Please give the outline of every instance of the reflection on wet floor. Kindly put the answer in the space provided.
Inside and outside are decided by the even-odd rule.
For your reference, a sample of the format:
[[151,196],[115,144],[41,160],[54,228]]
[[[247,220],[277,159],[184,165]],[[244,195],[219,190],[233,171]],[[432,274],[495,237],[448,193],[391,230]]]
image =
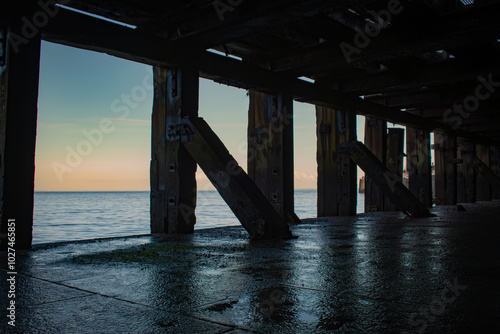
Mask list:
[[[435,218],[409,219],[398,213],[372,213],[354,217],[309,220],[291,228],[298,239],[277,242],[249,241],[244,229],[236,227],[200,231],[189,236],[141,237],[122,238],[41,246],[18,256],[18,318],[16,330],[20,332],[65,333],[156,333],[161,332],[184,333],[305,333],[465,332],[491,332],[500,328],[498,302],[500,295],[499,234],[500,228],[496,222],[500,211],[500,202],[463,205],[467,211],[459,212],[453,207],[435,208]],[[7,332],[7,322],[1,322],[0,331]],[[6,282],[2,281],[2,289],[6,290]]]

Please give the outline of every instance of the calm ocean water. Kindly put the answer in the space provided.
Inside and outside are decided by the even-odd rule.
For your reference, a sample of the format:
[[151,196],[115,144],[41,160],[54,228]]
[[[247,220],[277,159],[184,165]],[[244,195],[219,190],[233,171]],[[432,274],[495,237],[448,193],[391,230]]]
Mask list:
[[[128,236],[149,233],[149,192],[35,192],[35,198],[33,240],[34,244],[108,237]],[[216,191],[198,191],[198,204],[196,209],[197,221],[194,229],[240,225],[236,218]],[[316,190],[295,190],[295,211],[299,218],[312,218],[316,216]],[[358,212],[362,212],[364,204],[364,194],[358,194]]]

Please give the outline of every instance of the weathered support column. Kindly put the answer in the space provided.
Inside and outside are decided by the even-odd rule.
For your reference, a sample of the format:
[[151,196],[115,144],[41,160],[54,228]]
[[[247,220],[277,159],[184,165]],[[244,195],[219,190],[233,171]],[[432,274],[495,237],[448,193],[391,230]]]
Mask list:
[[37,111],[41,39],[39,34],[21,44],[10,43],[16,38],[22,38],[21,26],[0,27],[0,176],[1,246],[2,250],[6,248],[8,241],[7,234],[9,230],[15,223],[15,249],[29,249],[32,244],[32,238],[34,191],[35,151],[37,124]]
[[356,139],[356,119],[355,114],[342,110],[335,110],[319,106],[316,107],[317,127],[317,152],[318,174],[318,187],[317,191],[318,201],[318,217],[331,216],[344,216],[356,214],[357,186],[357,170],[356,165],[349,157],[344,154],[339,154],[340,145],[344,144]]
[[[403,168],[404,146],[404,135],[405,130],[400,128],[389,128],[387,136],[387,145],[386,166],[388,170],[398,177],[398,181],[402,182]],[[385,204],[384,211],[395,211],[399,210],[399,209],[388,196],[385,196]]]
[[[476,182],[476,188],[477,186],[476,199],[478,201],[492,201],[492,189],[490,181],[487,176],[482,173],[477,173]],[[476,144],[476,156],[489,170],[490,164],[490,153],[489,146],[482,145],[480,144]]]
[[430,143],[430,136],[429,132],[423,130],[407,127],[407,170],[409,178],[409,189],[422,203],[428,207],[432,207],[432,191],[431,168]]
[[[498,147],[496,146],[492,146],[490,150],[490,167],[493,173],[498,177],[500,177],[500,151]],[[492,199],[495,200],[499,200],[500,198],[500,187],[498,186],[494,186],[493,188],[492,195]]]
[[293,144],[293,101],[292,96],[283,94],[266,94],[250,90],[249,120],[248,127],[248,156],[247,160],[248,174],[253,180],[283,219],[289,223],[297,223],[301,220],[294,214],[294,167]]
[[435,176],[434,180],[435,184],[435,203],[439,205],[455,205],[457,202],[457,149],[457,138],[448,136],[443,134],[435,133],[434,138],[435,166]]
[[[367,117],[365,120],[365,145],[382,164],[386,165],[387,145],[387,122],[382,120],[372,119]],[[380,211],[384,211],[385,198],[384,194],[369,176],[365,175],[365,212]]]
[[194,212],[196,204],[196,182],[195,175],[197,166],[195,162],[180,142],[180,138],[169,136],[177,131],[183,117],[190,116],[196,117],[198,113],[199,73],[197,69],[191,66],[167,69],[159,67],[154,67],[154,74],[155,88],[152,121],[152,138],[151,185],[151,233],[192,233],[196,220]]
[[458,138],[458,145],[459,147],[457,157],[463,162],[457,166],[457,203],[474,203],[476,200],[476,172],[474,168],[475,150],[475,144],[463,138]]

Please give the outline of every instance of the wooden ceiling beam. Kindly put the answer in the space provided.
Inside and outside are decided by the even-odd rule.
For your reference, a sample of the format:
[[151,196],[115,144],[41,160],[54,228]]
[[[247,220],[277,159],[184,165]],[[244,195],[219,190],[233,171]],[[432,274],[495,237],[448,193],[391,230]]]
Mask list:
[[337,88],[343,92],[364,95],[379,93],[394,93],[398,91],[404,91],[420,89],[426,87],[454,84],[477,80],[480,75],[485,76],[491,73],[495,74],[500,73],[500,67],[497,61],[499,54],[495,53],[496,61],[488,61],[483,59],[479,59],[463,61],[453,59],[434,65],[414,65],[409,68],[402,69],[398,68],[380,72],[379,74],[371,75],[367,75],[353,76],[342,79],[329,81],[322,80],[323,83]]
[[[475,90],[481,82],[476,82],[470,82],[466,85],[442,87],[411,92],[406,92],[398,94],[378,94],[371,96],[365,96],[365,100],[382,104],[389,107],[395,107],[403,109],[418,109],[451,108],[456,104],[462,105],[476,100],[478,108],[473,111],[476,111],[491,105],[497,105],[500,98],[500,91],[496,91],[491,94],[484,100],[480,100],[475,97]],[[481,93],[488,92],[480,90]],[[499,82],[497,78],[494,82]]]
[[486,139],[464,131],[452,129],[449,125],[419,117],[408,113],[402,112],[397,108],[392,108],[341,93],[330,88],[304,81],[283,73],[276,73],[245,62],[214,54],[206,51],[199,54],[187,52],[173,43],[159,37],[144,33],[95,18],[62,9],[43,30],[44,39],[58,43],[109,54],[115,56],[152,65],[171,66],[182,64],[196,64],[200,69],[200,76],[217,81],[224,80],[233,86],[253,89],[264,92],[290,92],[296,99],[331,108],[348,110],[367,116],[431,131],[438,128],[446,132],[479,141],[489,142]]
[[[352,54],[350,64],[347,60],[338,44],[318,47],[294,54],[287,54],[268,60],[273,62],[273,68],[277,71],[287,71],[295,74],[308,76],[327,71],[335,72],[349,66],[353,68],[364,66],[371,63],[380,64],[411,55],[416,55],[439,50],[452,49],[475,44],[482,41],[496,41],[500,33],[500,21],[495,13],[500,12],[500,3],[494,3],[477,9],[472,8],[454,15],[449,15],[435,22],[429,22],[418,17],[414,17],[415,23],[405,28],[397,29],[393,28],[371,40],[369,45],[357,54]],[[354,45],[355,31],[353,34],[344,36],[344,42]]]

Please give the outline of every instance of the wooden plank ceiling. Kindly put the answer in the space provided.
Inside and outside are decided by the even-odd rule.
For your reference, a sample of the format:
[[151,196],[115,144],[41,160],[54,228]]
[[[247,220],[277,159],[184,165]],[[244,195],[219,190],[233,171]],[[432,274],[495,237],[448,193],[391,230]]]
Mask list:
[[[357,1],[285,0],[107,0],[63,1],[68,6],[136,26],[138,30],[165,38],[194,52],[213,49],[274,71],[296,77],[306,77],[349,96],[362,96],[366,99],[408,113],[439,121],[496,141],[500,139],[500,32],[500,1],[496,0],[412,0]],[[378,22],[379,31],[369,31],[374,36],[355,44],[359,31],[375,27]],[[358,48],[348,59],[340,46]],[[389,8],[394,9],[390,19],[383,15],[377,17],[373,13],[381,13]]]

